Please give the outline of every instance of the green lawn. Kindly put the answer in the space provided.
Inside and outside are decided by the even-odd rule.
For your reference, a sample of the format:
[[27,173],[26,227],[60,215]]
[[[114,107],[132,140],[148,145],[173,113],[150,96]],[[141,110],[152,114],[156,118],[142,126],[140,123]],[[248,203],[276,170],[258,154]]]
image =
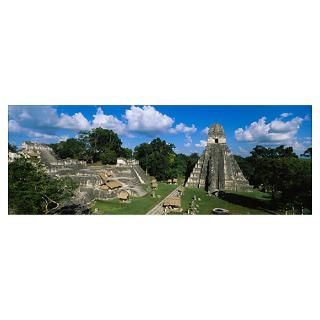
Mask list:
[[232,194],[243,196],[250,198],[252,198],[260,200],[267,201],[271,200],[271,195],[272,194],[263,192],[256,190],[255,190],[251,192],[232,192]]
[[[269,214],[270,212],[268,208],[271,202],[271,198],[269,194],[263,193],[258,191],[248,192],[234,192],[225,194],[225,199],[218,198],[214,196],[209,197],[203,189],[191,188],[185,188],[185,189],[182,199],[182,206],[185,212],[195,194],[197,198],[201,198],[201,201],[196,201],[199,205],[199,214],[202,215],[210,214],[213,208],[223,208],[229,210],[231,214]],[[113,214],[117,215],[128,214],[145,214],[178,186],[174,185],[169,185],[159,181],[156,194],[161,196],[160,198],[156,197],[156,198],[151,197],[150,193],[140,198],[132,198],[130,203],[122,203],[117,199],[103,201],[99,200],[96,201],[92,211],[97,208],[100,214]]]
[[[223,208],[229,210],[231,214],[268,214],[269,212],[264,209],[264,205],[270,201],[268,195],[264,193],[258,191],[250,192],[235,192],[226,195],[234,202],[227,201],[213,196],[209,197],[206,192],[202,189],[192,188],[186,188],[183,195],[182,200],[182,205],[184,210],[187,210],[192,199],[196,194],[196,197],[201,199],[201,201],[196,201],[199,205],[199,214],[203,215],[211,213],[213,208]],[[248,203],[248,207],[244,204]],[[252,207],[256,205],[256,209]],[[252,200],[255,202],[252,204]]]
[[154,198],[149,193],[142,197],[136,198],[132,198],[130,203],[122,203],[117,199],[108,200],[104,201],[98,200],[96,201],[92,211],[93,213],[96,207],[100,213],[105,214],[115,214],[119,215],[124,214],[145,214],[158,203],[175,189],[178,185],[170,185],[159,181],[158,185],[158,189],[154,194],[162,196]]

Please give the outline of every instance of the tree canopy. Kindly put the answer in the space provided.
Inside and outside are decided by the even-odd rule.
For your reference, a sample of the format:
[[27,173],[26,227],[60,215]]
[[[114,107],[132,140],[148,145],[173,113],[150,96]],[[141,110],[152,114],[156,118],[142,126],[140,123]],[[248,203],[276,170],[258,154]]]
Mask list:
[[115,151],[110,149],[105,149],[100,156],[100,161],[101,159],[102,164],[116,164],[117,162],[117,155]]
[[261,146],[256,146],[251,152],[250,156],[245,158],[238,156],[235,157],[239,165],[250,184],[257,188],[261,188],[266,191],[270,191],[274,199],[286,204],[301,204],[311,209],[311,177],[312,167],[311,160],[299,158],[293,151],[292,147],[287,147],[281,146],[274,148],[268,148]]
[[61,159],[70,158],[81,160],[85,160],[86,158],[86,147],[84,142],[74,138],[71,138],[61,142],[60,143],[51,145],[54,151]]
[[9,212],[13,214],[43,214],[47,213],[52,209],[56,207],[63,201],[71,198],[76,187],[76,185],[70,178],[57,179],[50,177],[45,171],[43,167],[35,164],[28,160],[21,158],[9,164],[8,172],[9,180]]
[[8,143],[8,151],[11,152],[16,153],[17,151],[17,147],[15,145]]
[[135,158],[138,160],[143,169],[147,171],[150,175],[155,176],[159,180],[163,180],[168,178],[173,173],[169,171],[172,170],[174,161],[176,156],[173,150],[175,145],[169,144],[164,140],[159,139],[161,138],[156,138],[149,143],[145,143],[141,144],[135,148],[134,153]]
[[89,147],[89,152],[93,155],[93,162],[101,160],[101,155],[107,150],[112,150],[118,155],[120,153],[122,142],[116,133],[111,130],[99,128],[96,128],[86,133],[82,133],[80,140],[84,141],[84,142],[88,143]]
[[90,131],[84,131],[80,132],[77,138],[73,138],[51,145],[56,154],[62,159],[69,158],[86,161],[91,163],[99,161],[103,162],[105,164],[112,164],[116,163],[116,157],[123,157],[129,160],[132,156],[132,150],[127,148],[123,148],[121,140],[116,133],[111,130],[101,128],[97,128]]
[[312,156],[312,149],[310,146],[309,148],[305,150],[303,154],[301,154],[301,157],[310,158],[311,160]]
[[133,151],[131,149],[127,148],[121,148],[119,154],[119,156],[124,158],[127,159],[131,159],[133,156]]
[[198,156],[195,152],[189,156],[184,154],[176,154],[174,151],[175,146],[166,142],[167,141],[157,138],[148,143],[143,143],[138,146],[134,149],[134,157],[139,160],[140,166],[150,174],[150,175],[155,177],[159,180],[165,180],[171,178],[183,177],[185,179],[189,176],[194,166],[198,160]]

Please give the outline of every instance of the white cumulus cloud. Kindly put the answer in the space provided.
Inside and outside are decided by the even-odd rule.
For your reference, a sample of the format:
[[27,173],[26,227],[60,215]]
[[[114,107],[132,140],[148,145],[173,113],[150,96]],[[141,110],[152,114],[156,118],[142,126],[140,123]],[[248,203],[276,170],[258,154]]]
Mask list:
[[191,127],[189,127],[183,123],[180,123],[174,127],[169,129],[169,132],[174,134],[176,133],[180,133],[191,134],[196,132],[197,130],[197,129],[193,123]]
[[58,114],[56,108],[51,106],[11,106],[9,109],[9,117],[10,121],[13,120],[21,126],[19,127],[26,128],[44,130],[60,129],[75,130],[89,130],[91,126],[89,121],[85,118],[81,112],[78,112],[72,115],[69,115],[64,113]]
[[35,141],[42,143],[46,143],[64,141],[70,137],[66,136],[62,136],[51,134],[47,134],[30,130],[25,134],[29,137],[34,139],[32,140]]
[[124,118],[127,120],[127,127],[129,131],[134,132],[149,134],[154,134],[167,132],[171,127],[175,120],[166,115],[161,113],[151,106],[146,106],[140,107],[132,106],[130,109],[126,110]]
[[307,118],[295,117],[290,120],[285,121],[284,118],[288,118],[282,114],[280,118],[277,118],[268,123],[265,116],[254,122],[244,128],[239,128],[235,130],[235,137],[237,141],[250,142],[259,144],[263,144],[276,145],[283,144],[287,146],[292,146],[295,152],[298,154],[306,149],[311,140],[307,141],[302,141],[296,136],[299,130],[302,123]]
[[90,130],[91,126],[89,122],[83,115],[81,112],[78,112],[73,115],[69,115],[67,114],[61,113],[56,125],[57,127],[65,129],[78,130]]
[[154,136],[158,134],[184,134],[185,138],[184,145],[189,148],[192,144],[192,134],[198,130],[193,123],[190,127],[184,123],[179,123],[175,125],[175,119],[159,111],[154,106],[132,106],[124,112],[121,118],[106,113],[105,109],[99,107],[94,115],[92,120],[86,117],[82,112],[68,113],[58,113],[56,106],[9,106],[9,132],[14,133],[20,132],[25,134],[29,137],[46,139],[51,140],[59,138],[59,130],[82,131],[100,127],[111,130],[120,135],[125,135],[129,137],[133,137],[135,133],[149,136]]
[[18,132],[22,132],[23,130],[23,129],[20,125],[16,120],[9,120],[8,126],[9,132],[18,133]]
[[187,147],[191,147],[192,145],[192,136],[191,138],[190,134],[186,134],[185,137],[184,146]]
[[206,135],[208,135],[209,127],[204,128],[201,132],[202,133]]
[[260,143],[275,142],[285,142],[290,140],[294,138],[299,129],[303,119],[299,117],[296,117],[289,121],[285,121],[278,119],[274,120],[267,124],[266,117],[261,117],[258,121],[252,123],[244,128],[238,128],[235,132],[235,137],[237,141],[243,141]]
[[56,127],[57,123],[59,119],[56,109],[50,106],[9,106],[9,120],[15,120],[21,127],[26,128],[35,128],[50,129]]
[[207,143],[207,141],[205,140],[200,140],[200,142],[196,144],[195,143],[195,147],[201,148],[206,147]]
[[282,120],[277,119],[273,120],[270,124],[270,128],[272,132],[285,133],[292,132],[296,133],[300,127],[300,126],[303,121],[303,119],[299,117],[296,117],[291,120],[286,122]]
[[191,147],[192,145],[192,138],[191,134],[195,133],[197,130],[197,129],[193,123],[191,127],[189,127],[183,123],[179,123],[178,125],[169,129],[169,133],[174,134],[182,133],[185,135],[184,146],[185,147]]
[[288,117],[294,114],[291,113],[283,113],[280,115],[283,119],[284,118]]
[[92,127],[94,128],[101,127],[103,128],[112,130],[117,133],[121,135],[126,133],[127,127],[126,129],[126,124],[117,118],[111,115],[108,115],[104,114],[104,112],[101,107],[99,107],[95,115],[93,115]]
[[9,132],[14,133],[21,133],[25,135],[27,139],[31,139],[34,141],[42,143],[47,143],[58,142],[63,140],[67,140],[68,136],[60,136],[58,135],[45,133],[33,130],[29,128],[25,128],[21,127],[17,121],[13,120],[9,120]]
[[42,143],[49,143],[56,142],[67,139],[67,135],[62,135],[58,133],[58,129],[83,130],[90,129],[90,124],[86,118],[79,112],[72,115],[68,115],[63,113],[59,115],[55,107],[49,106],[9,106],[9,133],[20,133],[25,135],[26,139]]

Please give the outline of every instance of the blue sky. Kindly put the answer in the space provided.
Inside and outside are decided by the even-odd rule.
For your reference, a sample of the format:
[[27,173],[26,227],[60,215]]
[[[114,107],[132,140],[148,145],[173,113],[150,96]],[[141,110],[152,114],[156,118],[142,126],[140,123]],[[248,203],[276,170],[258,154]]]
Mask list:
[[175,144],[177,153],[202,152],[207,138],[206,129],[216,122],[220,123],[224,127],[228,144],[234,154],[247,155],[254,146],[258,144],[269,146],[276,146],[282,144],[293,147],[297,153],[303,152],[306,148],[311,146],[311,106],[173,106],[84,106],[9,106],[9,142],[18,145],[27,140],[44,143],[52,143],[76,136],[80,130],[89,130],[96,127],[111,129],[118,133],[125,147],[133,148],[143,142],[148,142],[157,136],[169,142]]

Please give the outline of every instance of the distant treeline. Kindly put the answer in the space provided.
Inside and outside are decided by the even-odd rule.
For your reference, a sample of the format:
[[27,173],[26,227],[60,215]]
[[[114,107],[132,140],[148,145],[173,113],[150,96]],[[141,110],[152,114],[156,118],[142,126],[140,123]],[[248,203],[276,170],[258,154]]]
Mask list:
[[312,189],[312,148],[308,148],[299,158],[293,151],[292,147],[287,147],[281,146],[274,148],[268,148],[258,145],[251,151],[251,155],[247,157],[234,156],[245,176],[254,187],[271,193],[274,201],[280,202],[282,206],[290,206],[294,205],[303,206],[311,209]]

